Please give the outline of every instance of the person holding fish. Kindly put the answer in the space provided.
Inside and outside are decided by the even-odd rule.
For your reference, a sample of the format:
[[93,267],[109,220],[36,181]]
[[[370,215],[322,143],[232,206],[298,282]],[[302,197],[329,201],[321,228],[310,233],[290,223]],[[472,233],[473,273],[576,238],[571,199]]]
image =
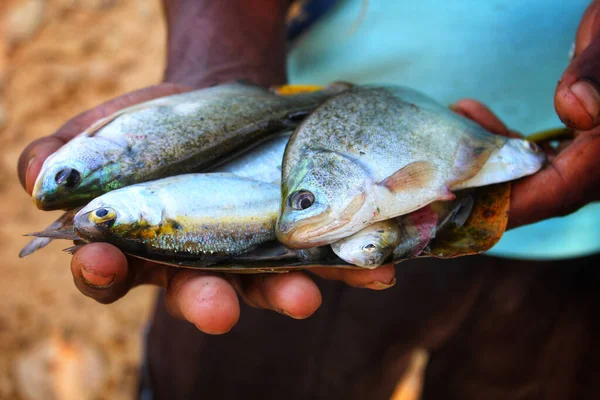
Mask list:
[[[75,117],[53,134],[27,146],[18,163],[19,178],[29,194],[46,158],[87,127],[120,109],[163,96],[243,78],[264,87],[287,83],[286,65],[293,83],[326,83],[337,80],[368,83],[399,82],[431,94],[440,101],[453,102],[460,96],[476,97],[500,112],[510,125],[525,132],[549,128],[562,121],[576,133],[548,155],[549,162],[538,174],[513,182],[509,218],[510,230],[490,255],[451,260],[417,260],[370,270],[319,269],[278,275],[230,276],[174,268],[126,257],[115,246],[103,243],[89,244],[75,252],[71,266],[75,283],[82,293],[105,304],[116,301],[137,285],[152,284],[164,287],[148,338],[147,381],[156,397],[181,398],[202,394],[208,397],[315,398],[388,398],[407,364],[405,356],[418,347],[431,351],[424,398],[486,398],[488,392],[499,398],[513,398],[519,393],[550,393],[543,398],[571,398],[595,387],[582,385],[587,369],[599,361],[592,339],[598,330],[590,316],[596,304],[600,242],[597,222],[600,211],[593,202],[600,200],[600,172],[597,157],[600,152],[600,1],[533,1],[524,3],[501,0],[490,2],[451,4],[435,0],[371,2],[355,32],[346,31],[360,10],[360,0],[341,2],[295,42],[288,55],[286,37],[287,2],[279,0],[264,0],[259,5],[245,1],[164,0],[169,37],[165,80],[161,84],[121,96]],[[456,100],[451,109],[499,135],[515,135],[489,108],[476,100]],[[574,36],[573,58],[567,64],[566,51]],[[388,289],[381,293],[347,288]],[[560,364],[561,374],[551,368]]]

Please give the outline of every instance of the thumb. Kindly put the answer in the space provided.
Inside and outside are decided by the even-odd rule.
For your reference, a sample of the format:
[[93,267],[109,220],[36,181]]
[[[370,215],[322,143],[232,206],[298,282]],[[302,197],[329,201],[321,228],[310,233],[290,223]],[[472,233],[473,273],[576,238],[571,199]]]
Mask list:
[[556,89],[554,102],[557,113],[563,122],[570,127],[580,130],[590,130],[600,124],[600,0],[595,0],[587,9],[578,28],[575,43],[575,56],[563,74]]

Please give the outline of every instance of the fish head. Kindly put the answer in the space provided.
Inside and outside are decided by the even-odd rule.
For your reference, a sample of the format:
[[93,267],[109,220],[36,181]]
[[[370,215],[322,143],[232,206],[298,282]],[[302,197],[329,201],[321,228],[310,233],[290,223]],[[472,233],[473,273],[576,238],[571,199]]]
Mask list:
[[331,243],[354,232],[347,233],[346,229],[365,204],[367,179],[362,167],[349,158],[334,152],[323,151],[308,152],[288,173],[284,174],[282,189],[282,204],[276,230],[277,238],[289,247],[296,248],[305,248],[319,246]]
[[350,236],[341,240],[331,244],[333,251],[342,259],[350,263],[361,267],[370,268],[375,268],[380,266],[385,263],[398,245],[400,241],[401,233],[397,223],[393,220],[388,220],[373,224]]
[[151,235],[154,227],[159,226],[162,218],[162,207],[154,201],[152,192],[145,188],[134,185],[123,189],[110,192],[94,199],[77,213],[74,218],[74,230],[77,235],[88,242],[109,241],[123,237],[131,237]]
[[118,179],[121,174],[121,162],[124,155],[123,147],[106,140],[101,140],[80,135],[48,157],[43,164],[34,186],[32,194],[33,200],[38,208],[44,210],[66,209],[80,206],[106,191],[119,188]]

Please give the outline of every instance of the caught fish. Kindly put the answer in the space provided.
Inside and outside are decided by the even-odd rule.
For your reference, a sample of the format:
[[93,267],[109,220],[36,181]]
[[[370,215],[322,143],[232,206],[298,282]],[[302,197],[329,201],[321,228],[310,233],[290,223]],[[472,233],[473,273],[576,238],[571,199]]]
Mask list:
[[348,237],[331,244],[333,251],[342,259],[352,264],[367,268],[376,268],[387,262],[416,257],[422,253],[429,243],[435,237],[437,232],[451,224],[458,228],[462,227],[469,215],[474,203],[473,197],[459,192],[457,200],[449,202],[435,202],[423,208],[408,214],[392,219],[375,223]]
[[121,110],[108,117],[98,121],[46,159],[33,189],[33,200],[41,210],[67,209],[82,205],[103,193],[137,183],[190,172],[198,172],[218,163],[220,158],[230,156],[235,151],[257,144],[268,136],[288,127],[296,126],[299,120],[332,95],[348,88],[348,84],[334,84],[321,91],[290,96],[279,96],[262,87],[239,83],[231,83],[152,100]]
[[[247,178],[269,183],[279,184],[281,180],[281,163],[286,145],[291,135],[289,131],[267,139],[244,154],[212,170],[214,172],[223,172],[232,173],[240,177]],[[80,208],[68,211],[52,224],[42,231],[29,234],[25,236],[37,236],[18,253],[21,258],[27,256],[44,247],[54,239],[68,239],[73,240],[77,238],[73,231],[73,218]]]
[[284,151],[292,132],[286,132],[266,140],[251,150],[232,160],[221,166],[211,169],[211,172],[225,172],[234,174],[241,177],[279,185],[281,182],[281,167]]
[[380,266],[389,260],[395,248],[399,245],[402,238],[402,229],[394,219],[375,223],[352,235],[331,244],[331,247],[335,254],[345,261],[352,264],[368,268],[375,268]]
[[355,86],[325,102],[303,121],[292,136],[286,150],[282,167],[282,205],[277,227],[278,240],[290,247],[300,248],[324,245],[347,237],[374,223],[410,213],[436,201],[448,201],[456,198],[452,191],[511,180],[534,173],[541,168],[545,159],[543,152],[534,144],[525,140],[507,138],[490,133],[476,123],[456,114],[424,95],[410,89],[396,86]]
[[128,253],[152,259],[170,258],[202,260],[208,264],[240,255],[245,255],[264,244],[275,240],[274,229],[279,207],[280,193],[278,185],[243,178],[227,173],[207,173],[182,175],[134,185],[107,193],[91,201],[74,217],[74,230],[79,237],[88,242],[101,241],[111,243]]
[[469,193],[459,192],[455,201],[446,202],[438,201],[418,210],[403,216],[396,218],[397,224],[400,230],[402,239],[399,244],[393,251],[393,260],[397,260],[413,258],[422,254],[428,247],[431,241],[441,232],[448,228],[453,227],[456,229],[462,228],[470,215],[475,203],[473,196]]

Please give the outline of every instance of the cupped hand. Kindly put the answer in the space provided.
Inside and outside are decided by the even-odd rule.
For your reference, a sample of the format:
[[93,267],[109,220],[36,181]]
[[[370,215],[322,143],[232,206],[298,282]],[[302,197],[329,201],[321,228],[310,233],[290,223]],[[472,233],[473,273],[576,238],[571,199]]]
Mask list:
[[[111,303],[126,295],[133,287],[144,284],[151,284],[165,288],[167,306],[171,313],[192,323],[205,333],[220,334],[229,331],[237,322],[240,312],[237,293],[250,306],[271,310],[298,319],[306,318],[315,312],[321,304],[321,294],[315,282],[304,272],[277,274],[238,275],[208,273],[195,270],[171,267],[125,256],[118,248],[106,243],[92,243],[84,246],[75,253],[70,265],[76,287],[84,294],[102,303]],[[70,120],[52,135],[36,140],[26,148],[19,159],[18,168],[19,177],[24,188],[30,194],[45,159],[60,147],[97,120],[109,115],[120,109],[159,97],[191,90],[185,86],[165,83],[130,93],[105,103]],[[395,271],[391,265],[373,270],[337,270],[329,268],[313,269],[314,273],[326,279],[340,280],[352,286],[380,290],[393,286]]]

